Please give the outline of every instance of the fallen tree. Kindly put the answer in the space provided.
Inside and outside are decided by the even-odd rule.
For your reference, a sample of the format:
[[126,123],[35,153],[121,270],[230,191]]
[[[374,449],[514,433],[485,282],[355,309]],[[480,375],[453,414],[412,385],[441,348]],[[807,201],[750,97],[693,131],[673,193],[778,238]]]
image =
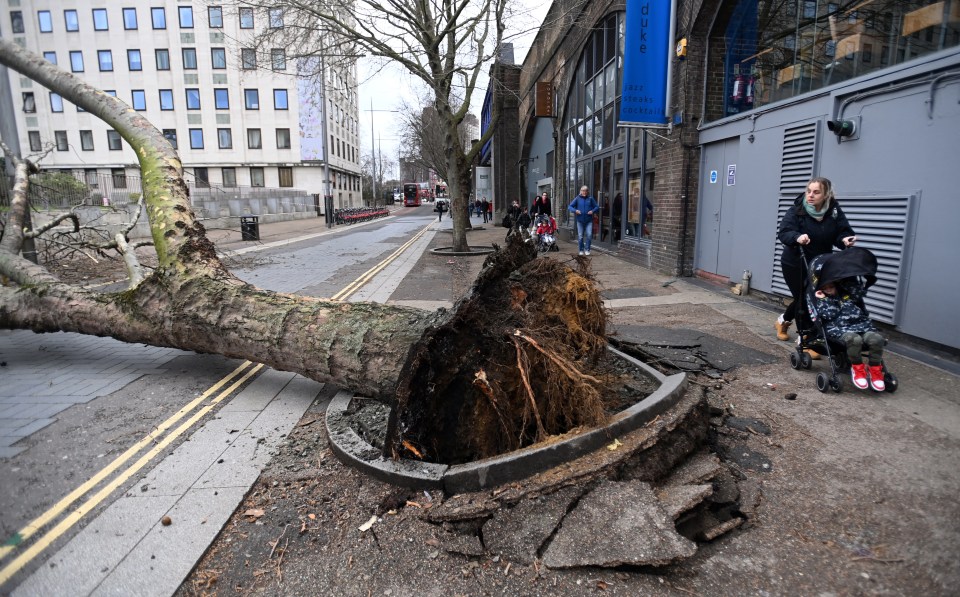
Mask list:
[[29,162],[11,155],[17,165],[16,185],[0,245],[0,273],[10,282],[0,287],[0,328],[43,332],[67,331],[251,360],[393,403],[391,454],[405,445],[412,453],[434,458],[455,454],[458,459],[516,448],[581,425],[597,424],[605,416],[597,399],[604,389],[596,369],[605,346],[605,317],[597,291],[589,277],[555,261],[542,259],[518,236],[488,260],[470,295],[461,300],[452,312],[431,312],[372,303],[341,303],[259,289],[233,276],[218,258],[215,249],[192,212],[178,154],[154,126],[127,105],[6,40],[0,39],[0,61],[105,121],[136,151],[141,167],[144,204],[156,253],[156,267],[144,274],[133,249],[120,234],[114,247],[124,258],[131,281],[125,291],[104,293],[64,283],[42,265],[32,263],[20,255],[24,238],[37,233],[27,227]]

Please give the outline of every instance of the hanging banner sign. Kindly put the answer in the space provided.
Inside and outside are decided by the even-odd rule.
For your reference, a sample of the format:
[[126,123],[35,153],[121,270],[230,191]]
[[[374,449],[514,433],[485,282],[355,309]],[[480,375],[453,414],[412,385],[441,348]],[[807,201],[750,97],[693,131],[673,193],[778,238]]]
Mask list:
[[667,75],[671,54],[670,10],[671,2],[664,0],[627,0],[622,99],[619,125],[640,127],[667,126]]

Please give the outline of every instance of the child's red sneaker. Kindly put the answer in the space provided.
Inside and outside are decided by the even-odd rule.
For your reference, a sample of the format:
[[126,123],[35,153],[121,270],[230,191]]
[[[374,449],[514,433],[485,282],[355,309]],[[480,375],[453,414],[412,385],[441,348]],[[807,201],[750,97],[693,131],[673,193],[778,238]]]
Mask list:
[[874,366],[869,366],[869,371],[870,383],[873,390],[879,392],[885,391],[885,386],[883,369],[881,365]]
[[862,364],[855,364],[851,365],[851,375],[854,386],[859,389],[863,390],[868,388],[866,365],[861,363]]

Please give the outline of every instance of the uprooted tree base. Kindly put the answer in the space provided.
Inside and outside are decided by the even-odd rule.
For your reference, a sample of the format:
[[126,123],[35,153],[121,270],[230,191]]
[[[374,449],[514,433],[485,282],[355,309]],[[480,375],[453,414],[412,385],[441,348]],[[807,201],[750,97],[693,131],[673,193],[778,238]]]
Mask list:
[[590,275],[587,260],[579,259],[575,270],[555,259],[537,258],[535,248],[514,233],[505,246],[488,257],[470,293],[456,305],[453,315],[441,325],[428,331],[411,353],[399,379],[395,403],[388,426],[385,455],[456,464],[504,453],[583,427],[597,426],[608,418],[603,399],[612,382],[604,363],[607,318],[598,289]]

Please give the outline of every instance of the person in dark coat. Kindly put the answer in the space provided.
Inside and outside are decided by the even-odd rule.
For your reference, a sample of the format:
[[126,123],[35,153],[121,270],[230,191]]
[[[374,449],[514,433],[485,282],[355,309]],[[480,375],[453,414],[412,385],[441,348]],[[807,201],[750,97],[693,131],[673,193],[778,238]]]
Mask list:
[[483,218],[483,222],[486,223],[488,222],[488,219],[490,204],[486,197],[484,195],[481,200],[481,206]]
[[533,205],[530,213],[535,216],[541,214],[551,215],[551,206],[549,197],[547,192],[543,192],[542,194],[534,199]]
[[[835,198],[830,179],[818,177],[809,182],[805,193],[797,198],[793,206],[785,214],[780,224],[778,238],[784,246],[781,257],[781,271],[793,299],[783,314],[778,317],[775,326],[779,340],[789,340],[788,330],[796,315],[803,287],[805,272],[800,250],[801,245],[809,261],[819,255],[832,253],[834,247],[843,248],[853,246],[856,241],[855,233]],[[810,358],[819,359],[819,353],[809,350]]]

